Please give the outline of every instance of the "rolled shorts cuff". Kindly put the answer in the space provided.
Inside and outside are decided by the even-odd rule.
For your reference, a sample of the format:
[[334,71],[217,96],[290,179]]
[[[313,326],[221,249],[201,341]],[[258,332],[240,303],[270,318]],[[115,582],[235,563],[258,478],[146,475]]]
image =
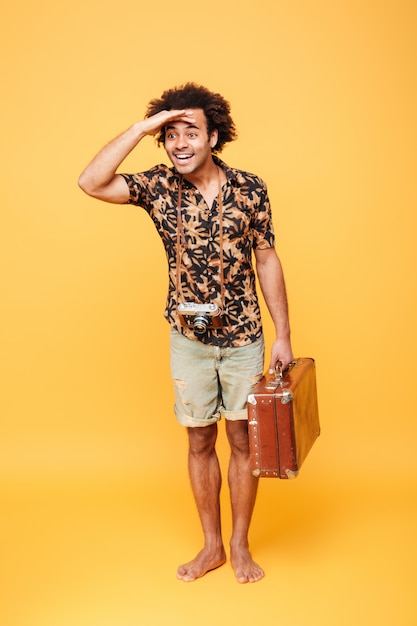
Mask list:
[[236,411],[230,411],[222,410],[221,413],[225,418],[226,420],[230,421],[234,421],[247,420],[248,418],[247,408]]
[[205,419],[200,419],[187,415],[183,412],[179,411],[174,406],[174,410],[178,423],[183,426],[192,428],[197,427],[202,427],[209,426],[220,421],[221,417],[221,413],[215,413],[212,417]]

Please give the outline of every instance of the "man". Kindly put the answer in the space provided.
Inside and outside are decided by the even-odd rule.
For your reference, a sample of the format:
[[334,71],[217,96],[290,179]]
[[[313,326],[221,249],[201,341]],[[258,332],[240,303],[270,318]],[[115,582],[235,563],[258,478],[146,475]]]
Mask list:
[[[248,544],[248,533],[257,491],[257,479],[250,473],[246,397],[263,374],[264,344],[252,260],[254,250],[258,280],[276,329],[276,339],[272,346],[269,367],[272,371],[279,362],[284,369],[292,360],[286,293],[281,264],[275,250],[270,208],[265,184],[256,176],[227,166],[216,155],[226,143],[237,138],[228,103],[222,96],[192,83],[166,91],[161,97],[149,103],[145,119],[136,123],[102,149],[80,176],[79,185],[89,195],[108,202],[133,204],[143,207],[153,220],[163,241],[168,260],[169,286],[165,315],[171,327],[171,368],[175,392],[175,411],[178,421],[187,427],[189,442],[189,475],[204,534],[204,546],[194,559],[178,568],[177,577],[187,582],[193,581],[227,561],[221,531],[219,496],[222,478],[216,453],[217,423],[222,414],[226,419],[226,431],[231,450],[228,478],[230,489],[233,529],[230,541],[230,558],[238,583],[255,582],[264,576],[263,570],[252,558]],[[115,173],[124,159],[148,135],[155,137],[164,147],[173,167],[159,165],[145,172],[131,175]]]

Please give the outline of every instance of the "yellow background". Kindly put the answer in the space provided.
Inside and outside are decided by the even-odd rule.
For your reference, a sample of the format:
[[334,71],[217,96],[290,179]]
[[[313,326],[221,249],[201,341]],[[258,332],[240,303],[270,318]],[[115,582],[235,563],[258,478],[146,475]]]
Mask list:
[[[416,3],[412,0],[285,0],[195,3],[77,0],[57,2],[17,0],[2,8],[1,197],[1,426],[0,451],[2,596],[0,610],[3,626],[101,626],[277,623],[286,626],[415,625],[416,543],[416,218]],[[101,146],[142,116],[147,102],[167,88],[192,79],[229,98],[240,138],[221,155],[229,164],[255,172],[267,180],[289,295],[295,355],[316,357],[322,433],[296,481],[262,480],[251,533],[254,556],[266,568],[267,578],[253,587],[236,584],[229,564],[190,586],[175,580],[176,564],[191,558],[200,547],[201,535],[186,476],[186,434],[175,422],[168,364],[168,328],[162,316],[167,285],[164,252],[150,219],[138,209],[101,204],[83,195],[76,185],[80,171]],[[125,171],[141,170],[166,159],[149,138],[127,159]],[[223,492],[225,538],[231,533],[226,485]],[[227,451],[222,428],[219,454],[225,470]],[[268,346],[272,340],[272,326],[264,315]]]

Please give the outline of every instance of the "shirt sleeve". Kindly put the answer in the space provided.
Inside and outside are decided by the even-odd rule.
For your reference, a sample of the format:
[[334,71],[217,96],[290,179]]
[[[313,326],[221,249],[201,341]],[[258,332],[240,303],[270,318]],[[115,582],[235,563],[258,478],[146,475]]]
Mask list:
[[265,183],[261,180],[257,195],[259,199],[257,205],[253,220],[253,249],[267,249],[273,247],[275,244],[275,235],[273,226],[271,209],[267,189]]
[[128,186],[129,192],[129,198],[126,204],[130,204],[142,207],[146,209],[147,208],[146,185],[145,179],[146,173],[128,174],[122,173],[121,176],[125,179]]
[[127,204],[130,204],[142,207],[150,214],[152,209],[165,197],[171,183],[171,178],[170,173],[167,167],[163,165],[158,165],[147,171],[133,174],[121,174],[126,181],[128,186],[130,195]]

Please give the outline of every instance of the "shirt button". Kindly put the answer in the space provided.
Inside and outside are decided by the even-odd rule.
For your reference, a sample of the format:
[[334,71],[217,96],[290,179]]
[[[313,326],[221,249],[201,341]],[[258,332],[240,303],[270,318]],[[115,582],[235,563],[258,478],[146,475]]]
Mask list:
[[211,292],[215,292],[216,290],[215,286],[214,288],[213,286],[211,289]]

